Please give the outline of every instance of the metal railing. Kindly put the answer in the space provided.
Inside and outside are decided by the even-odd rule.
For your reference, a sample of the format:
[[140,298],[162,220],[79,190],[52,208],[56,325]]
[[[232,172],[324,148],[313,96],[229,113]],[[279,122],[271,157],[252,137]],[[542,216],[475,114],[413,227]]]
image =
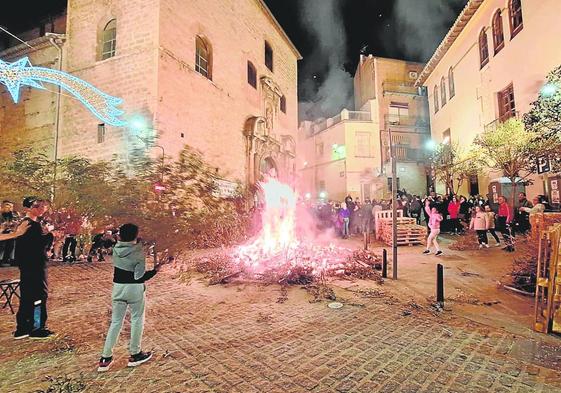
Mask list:
[[386,81],[382,83],[382,88],[385,95],[386,93],[395,94],[411,95],[415,96],[426,96],[427,94],[425,87],[415,87],[414,82],[396,81]]
[[[412,148],[406,145],[394,145],[395,154],[397,162],[424,162],[427,158],[424,149]],[[389,147],[385,146],[384,151],[384,162],[386,163],[390,161]]]
[[420,129],[420,131],[428,131],[429,125],[428,119],[418,116],[406,116],[390,114],[385,115],[385,119],[386,129],[388,126],[401,127],[407,127]]
[[343,112],[331,118],[323,119],[317,121],[313,123],[311,127],[312,135],[321,132],[330,127],[343,121],[371,121],[371,116],[370,112],[356,111],[347,111],[348,115],[348,118],[344,118]]
[[484,130],[487,131],[491,130],[491,131],[496,129],[499,124],[503,123],[507,120],[511,118],[520,119],[520,112],[518,111],[509,111],[504,114],[498,118],[484,126]]

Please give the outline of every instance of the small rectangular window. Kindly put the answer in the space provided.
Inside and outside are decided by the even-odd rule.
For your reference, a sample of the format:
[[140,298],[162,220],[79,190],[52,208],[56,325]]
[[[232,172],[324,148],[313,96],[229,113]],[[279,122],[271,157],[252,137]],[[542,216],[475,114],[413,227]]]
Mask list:
[[103,123],[99,124],[98,124],[97,143],[103,143],[105,140],[105,124]]
[[369,157],[371,154],[371,140],[369,132],[356,132],[356,153],[355,151],[356,157]]
[[498,93],[499,117],[500,122],[503,122],[516,115],[515,100],[514,96],[513,85],[511,84],[506,88]]

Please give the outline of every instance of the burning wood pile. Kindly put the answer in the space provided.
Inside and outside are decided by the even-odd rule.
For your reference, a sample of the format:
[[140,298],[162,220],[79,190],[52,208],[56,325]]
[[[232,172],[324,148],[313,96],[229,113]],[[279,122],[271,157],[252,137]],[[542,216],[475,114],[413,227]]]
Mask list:
[[255,281],[266,283],[273,283],[302,285],[324,281],[329,278],[351,278],[372,280],[382,283],[383,281],[380,273],[381,259],[371,251],[357,250],[331,246],[321,246],[309,244],[301,244],[289,254],[281,254],[259,261],[266,267],[257,270],[241,265],[234,255],[222,252],[208,256],[200,257],[194,260],[192,266],[196,271],[205,275],[209,280],[209,285],[223,284],[234,280]]
[[369,251],[357,251],[318,242],[313,239],[297,238],[297,219],[303,219],[296,216],[296,206],[297,198],[293,189],[273,178],[261,184],[264,202],[262,217],[263,227],[260,233],[248,244],[236,247],[230,254],[220,253],[195,260],[195,269],[209,278],[211,284],[224,283],[237,278],[270,283],[293,284],[308,284],[315,281],[322,281],[330,277],[370,279],[382,282],[381,276],[375,269],[381,265],[381,259]]

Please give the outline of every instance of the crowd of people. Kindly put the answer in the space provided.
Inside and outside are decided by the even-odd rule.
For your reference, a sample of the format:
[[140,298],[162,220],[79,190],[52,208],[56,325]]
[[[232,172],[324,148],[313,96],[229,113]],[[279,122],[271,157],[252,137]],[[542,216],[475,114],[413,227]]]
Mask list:
[[[514,233],[524,234],[530,230],[530,214],[542,212],[550,209],[546,196],[537,196],[530,202],[524,192],[518,193],[518,205],[514,210],[504,196],[499,196],[495,204],[481,195],[467,197],[455,194],[445,195],[438,195],[434,192],[424,196],[412,195],[403,190],[398,192],[396,208],[401,216],[414,218],[417,224],[427,226],[430,230],[425,253],[430,253],[430,247],[434,246],[436,255],[441,255],[442,251],[438,245],[438,235],[442,232],[458,235],[464,234],[470,230],[475,231],[481,249],[489,247],[488,235],[492,236],[498,247],[502,244],[497,232],[503,235],[504,251],[514,251]],[[332,201],[313,206],[313,212],[321,228],[334,227],[343,239],[355,234],[373,233],[376,211],[392,210],[392,200],[367,200],[363,202],[348,196],[340,203]]]
[[[57,237],[63,237],[61,248],[64,255],[68,261],[75,260],[75,253],[81,226],[65,211],[49,215],[49,202],[35,197],[26,197],[22,202],[23,214],[19,215],[14,210],[14,204],[9,201],[2,202],[0,244],[3,264],[18,266],[20,274],[20,297],[19,306],[16,316],[16,329],[13,335],[14,339],[21,340],[26,338],[39,339],[47,339],[54,336],[54,332],[47,328],[48,311],[47,306],[49,291],[47,270],[49,257]],[[145,308],[145,283],[157,273],[158,265],[151,270],[146,271],[146,254],[139,236],[139,227],[130,223],[122,225],[119,229],[96,234],[93,239],[90,254],[99,256],[99,250],[110,247],[113,251],[112,264],[113,262],[112,317],[98,365],[99,372],[108,370],[113,361],[113,349],[119,336],[127,309],[131,311],[131,323],[128,367],[135,367],[147,361],[152,357],[152,353],[141,350]]]

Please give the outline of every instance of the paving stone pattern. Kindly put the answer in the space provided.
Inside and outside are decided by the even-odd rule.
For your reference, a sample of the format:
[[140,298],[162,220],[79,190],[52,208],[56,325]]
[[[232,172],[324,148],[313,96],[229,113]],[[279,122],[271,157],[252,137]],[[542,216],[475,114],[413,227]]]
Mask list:
[[[148,302],[143,348],[156,351],[154,361],[136,368],[126,368],[129,327],[126,321],[115,352],[116,362],[108,373],[96,373],[96,366],[110,317],[111,267],[107,264],[50,267],[52,294],[49,305],[49,325],[59,336],[49,341],[13,340],[14,317],[5,309],[0,312],[0,392],[30,392],[48,388],[52,383],[46,377],[66,377],[71,381],[84,383],[86,392],[409,392],[561,392],[561,372],[535,365],[514,355],[511,350],[517,338],[505,332],[459,319],[436,317],[418,310],[404,317],[401,306],[383,299],[351,299],[356,303],[364,303],[364,307],[348,305],[338,310],[327,309],[325,302],[309,303],[300,289],[290,290],[288,302],[277,303],[278,287],[253,285],[222,287],[206,287],[195,282],[184,283],[163,272],[148,284]],[[17,270],[1,269],[0,279],[16,276]]]

